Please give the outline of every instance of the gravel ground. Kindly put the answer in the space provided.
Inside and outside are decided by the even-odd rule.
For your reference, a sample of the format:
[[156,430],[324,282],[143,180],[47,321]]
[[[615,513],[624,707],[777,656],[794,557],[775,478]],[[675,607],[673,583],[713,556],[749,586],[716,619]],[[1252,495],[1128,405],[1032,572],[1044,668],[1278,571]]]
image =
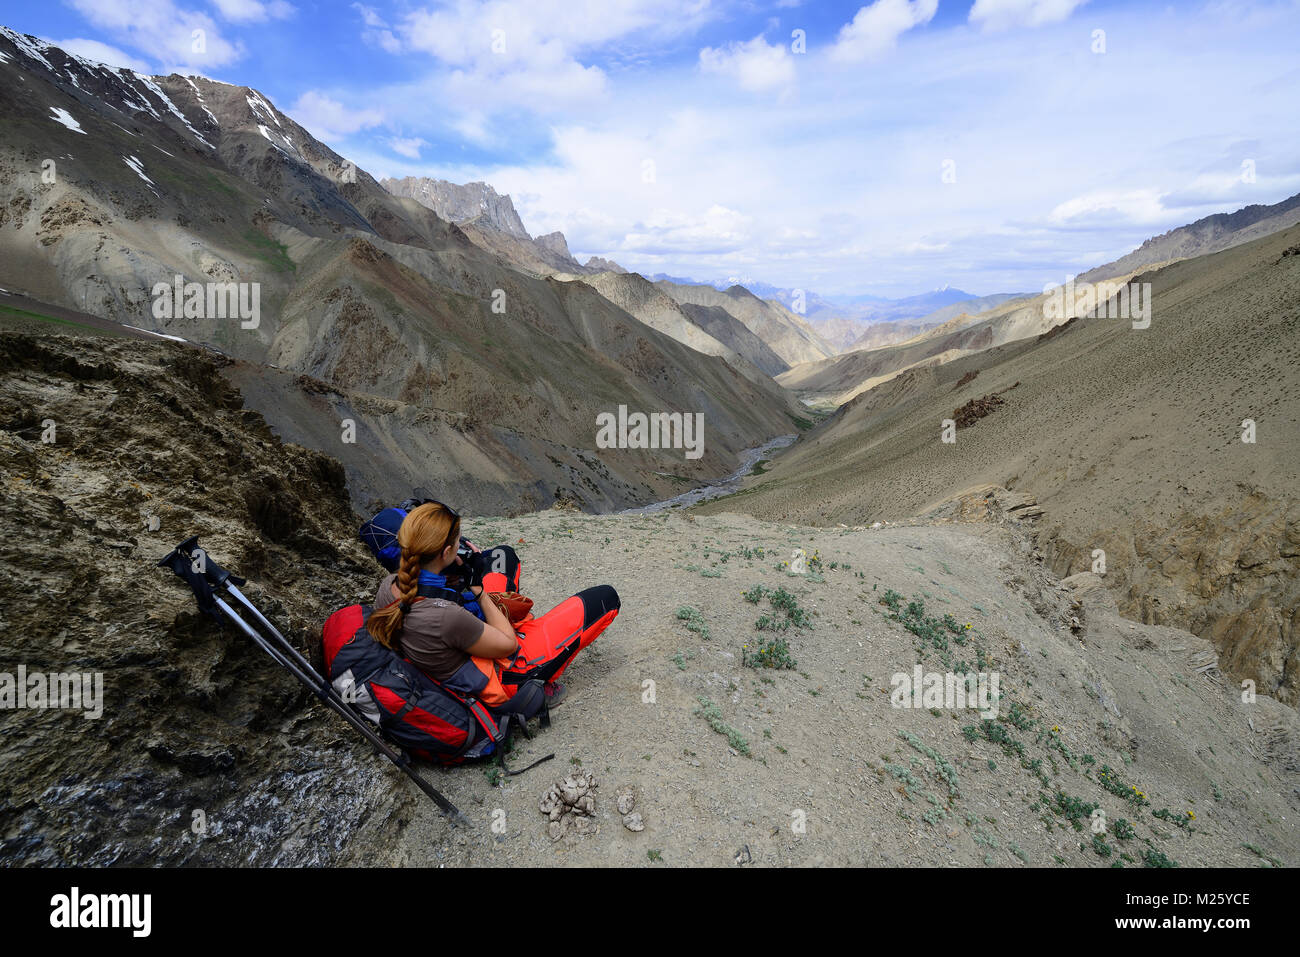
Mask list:
[[[1136,624],[1120,618],[1107,591],[1088,573],[1061,584],[1043,570],[1021,528],[1006,524],[815,528],[765,523],[736,514],[596,517],[555,510],[519,518],[470,520],[467,534],[480,543],[510,541],[524,560],[524,589],[544,609],[591,583],[612,583],[623,597],[622,615],[565,674],[570,693],[548,729],[517,745],[508,762],[519,767],[553,751],[555,760],[493,784],[490,764],[428,772],[470,820],[456,829],[426,803],[407,824],[399,857],[411,865],[838,866],[1138,866],[1164,857],[1185,866],[1297,863],[1297,715],[1268,697],[1245,705],[1215,670],[1195,671],[1214,656],[1209,644],[1177,629]],[[892,707],[891,675],[976,670],[980,659],[1000,680],[1000,719],[987,726],[970,709]],[[595,778],[593,821],[555,838],[538,802],[562,778],[584,772]],[[957,628],[913,634],[881,602],[888,590],[924,604],[919,621],[950,615]],[[794,668],[755,668],[741,660],[766,635],[786,638]],[[770,589],[790,593],[808,624],[777,632],[756,630],[759,617],[790,618],[771,603]],[[645,828],[628,830],[616,805],[629,788]],[[821,560],[800,576],[781,566],[799,548]],[[1103,785],[1108,780],[1143,793],[1128,801]],[[770,591],[754,604],[742,594],[758,584]],[[1133,823],[1133,837],[1115,836],[1119,818]],[[1096,809],[1105,815],[1103,833],[1092,839]]]

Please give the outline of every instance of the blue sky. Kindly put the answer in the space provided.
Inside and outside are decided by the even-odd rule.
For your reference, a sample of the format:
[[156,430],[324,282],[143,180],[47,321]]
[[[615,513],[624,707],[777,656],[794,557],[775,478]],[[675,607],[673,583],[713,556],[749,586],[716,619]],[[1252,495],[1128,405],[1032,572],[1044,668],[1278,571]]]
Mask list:
[[[875,0],[871,3],[729,2],[725,0],[532,0],[317,3],[285,0],[54,0],[39,6],[2,0],[0,22],[102,60],[151,72],[194,72],[255,88],[373,176],[428,175],[457,181],[484,180],[512,196],[530,233],[563,229],[575,254],[607,256],[638,272],[753,279],[830,294],[906,295],[949,284],[980,294],[1037,289],[1126,252],[1146,238],[1208,214],[1300,193],[1300,0],[1157,3],[1080,0]],[[191,50],[194,29],[205,31],[205,51]]]

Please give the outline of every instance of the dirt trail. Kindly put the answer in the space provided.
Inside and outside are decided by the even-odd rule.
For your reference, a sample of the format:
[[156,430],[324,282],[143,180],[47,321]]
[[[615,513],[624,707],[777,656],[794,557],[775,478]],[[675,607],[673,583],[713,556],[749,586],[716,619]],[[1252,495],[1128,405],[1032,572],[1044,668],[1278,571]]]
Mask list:
[[[467,814],[474,826],[452,830],[432,809],[420,808],[404,833],[402,856],[410,864],[513,865],[771,865],[1143,866],[1144,857],[1187,865],[1258,866],[1265,857],[1291,865],[1299,861],[1297,715],[1269,698],[1244,706],[1214,670],[1195,670],[1213,657],[1210,645],[1183,631],[1123,621],[1105,589],[1087,574],[1060,585],[1037,564],[1020,530],[1007,524],[820,529],[765,523],[739,515],[602,517],[554,511],[522,517],[469,522],[471,538],[514,543],[524,561],[524,588],[544,610],[580,587],[608,581],[624,599],[621,617],[566,673],[569,695],[550,728],[518,746],[508,762],[520,767],[552,751],[556,759],[493,787],[490,765],[432,772],[435,781]],[[1000,719],[986,726],[970,709],[895,709],[889,694],[892,674],[977,670],[979,661],[1000,675]],[[551,839],[538,800],[557,779],[582,770],[596,776],[596,832]],[[811,625],[760,633],[756,620],[788,618],[766,596],[751,604],[742,593],[756,585],[788,589]],[[784,637],[797,666],[791,670],[747,667],[741,657],[766,635]],[[881,602],[889,589],[924,603],[918,636],[904,628]],[[632,787],[645,830],[627,831],[615,806],[617,792]],[[811,574],[795,575],[780,566],[799,547],[814,559]],[[1145,793],[1131,803],[1106,789],[1106,779]],[[1093,842],[1092,804],[1106,814],[1107,832]],[[951,614],[960,632],[926,629]],[[1119,817],[1133,823],[1134,837],[1115,837]]]

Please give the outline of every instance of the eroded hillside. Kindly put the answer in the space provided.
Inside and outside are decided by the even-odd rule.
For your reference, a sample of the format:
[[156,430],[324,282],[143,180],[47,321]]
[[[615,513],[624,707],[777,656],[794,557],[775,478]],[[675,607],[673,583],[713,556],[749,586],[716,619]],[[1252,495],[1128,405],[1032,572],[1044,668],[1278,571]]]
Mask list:
[[[1141,621],[1187,628],[1216,645],[1226,671],[1294,705],[1300,700],[1300,506],[1297,502],[1300,333],[1300,230],[1293,228],[1223,252],[1185,261],[1136,277],[1153,288],[1151,325],[1137,330],[1129,320],[1080,317],[1035,339],[1015,342],[927,369],[914,369],[848,403],[739,495],[701,507],[704,512],[740,509],[771,520],[859,524],[921,514],[973,487],[994,484],[1036,500],[1041,513],[1037,539],[1049,565],[1062,576],[1088,570],[1104,557],[1104,577],[1124,614]],[[965,406],[996,394],[981,416],[943,442],[943,424]]]

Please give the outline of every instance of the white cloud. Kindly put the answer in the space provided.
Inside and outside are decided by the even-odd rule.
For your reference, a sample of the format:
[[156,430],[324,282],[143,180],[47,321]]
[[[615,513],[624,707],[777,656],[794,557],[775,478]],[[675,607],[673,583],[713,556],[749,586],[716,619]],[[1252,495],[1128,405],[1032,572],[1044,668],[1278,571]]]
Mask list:
[[522,109],[552,114],[605,96],[608,78],[601,67],[582,61],[587,55],[633,36],[641,42],[689,34],[704,20],[716,15],[703,0],[490,0],[484,3],[473,0],[451,0],[443,6],[411,9],[393,29],[393,39],[404,51],[428,54],[436,66],[426,85],[445,94],[444,82],[453,86],[455,95],[438,97],[454,110],[484,114]]
[[917,240],[902,246],[899,251],[905,255],[911,255],[941,252],[945,251],[950,247],[950,243],[946,242],[938,243],[929,243]]
[[384,122],[384,114],[377,110],[349,108],[319,91],[310,90],[300,96],[288,112],[299,123],[322,140],[336,142],[348,135]]
[[[505,21],[508,63],[489,60],[488,36],[479,52],[447,49],[452,64],[425,50],[431,66],[417,82],[355,91],[323,90],[353,106],[381,104],[391,127],[377,134],[362,124],[345,153],[374,175],[433,175],[459,182],[483,180],[511,196],[531,234],[563,229],[576,256],[604,255],[638,271],[707,277],[741,275],[828,294],[862,292],[903,295],[949,283],[979,294],[1041,289],[1044,282],[1106,262],[1158,233],[1212,212],[1278,200],[1300,188],[1300,129],[1290,122],[1295,30],[1281,13],[1266,22],[1211,10],[1194,21],[1164,10],[1107,8],[1107,31],[1143,37],[1142,56],[1106,58],[1100,70],[1074,20],[1044,24],[1031,38],[1017,30],[983,33],[962,21],[941,28],[927,18],[929,4],[870,5],[841,39],[861,59],[849,70],[815,47],[800,61],[792,96],[758,99],[741,84],[737,55],[764,52],[749,28],[732,42],[710,39],[719,73],[735,80],[701,83],[700,43],[642,45],[640,35],[574,22],[532,32],[540,46],[523,50],[506,5],[487,3],[460,24],[466,37]],[[907,56],[870,58],[920,21],[932,24],[902,38]],[[394,149],[393,138],[427,139],[417,158]],[[1141,122],[1116,107],[1131,101],[1134,89],[1144,91]],[[1080,149],[1099,130],[1109,131],[1115,148]],[[943,184],[941,162],[955,159],[958,182]],[[1257,183],[1239,181],[1246,157],[1256,163]],[[1187,49],[1215,49],[1215,58],[1188,57]],[[446,149],[469,140],[476,150]],[[454,156],[501,157],[451,162]],[[581,92],[561,88],[570,76]]]
[[987,30],[999,30],[1019,26],[1036,26],[1064,20],[1078,7],[1088,0],[975,0],[969,14],[969,21],[980,25]]
[[419,159],[421,147],[428,145],[426,141],[420,138],[408,138],[392,137],[388,141],[391,148],[400,155],[413,159]]
[[214,19],[203,13],[179,8],[169,0],[69,0],[70,4],[89,22],[134,49],[147,52],[168,66],[175,64],[202,70],[209,70],[234,62],[243,56],[243,47],[222,37]]
[[623,239],[622,248],[660,253],[669,252],[679,254],[715,253],[742,249],[750,239],[751,217],[716,203],[700,214],[668,209],[655,209],[643,223],[636,224]]
[[871,4],[859,9],[851,22],[842,27],[831,50],[832,59],[842,62],[861,61],[878,55],[892,48],[901,34],[915,27],[928,23],[937,12],[938,0],[876,0]]
[[361,14],[364,23],[367,27],[376,28],[382,28],[390,26],[378,13],[374,8],[367,6],[363,4],[354,2],[351,6]]
[[788,88],[795,79],[795,64],[792,56],[783,44],[771,45],[760,35],[749,41],[729,44],[725,47],[706,47],[699,52],[699,64],[703,71],[728,76],[746,90],[760,92]]
[[74,38],[56,41],[55,45],[69,53],[117,68],[124,68],[134,70],[144,74],[151,74],[155,71],[149,64],[128,54],[117,48],[96,40],[84,38]]
[[1136,224],[1149,224],[1161,222],[1166,211],[1161,201],[1160,191],[1151,188],[1128,190],[1099,190],[1072,198],[1055,206],[1048,216],[1048,220],[1055,225],[1079,225],[1091,222],[1112,223],[1120,221]]
[[288,19],[296,12],[295,8],[285,0],[272,0],[265,2],[258,0],[211,0],[225,19],[231,22],[263,22],[273,19]]
[[352,8],[358,11],[366,28],[362,33],[362,37],[365,42],[378,46],[387,52],[396,55],[402,51],[402,46],[400,41],[393,33],[388,22],[383,19],[375,9],[360,3],[353,3]]

